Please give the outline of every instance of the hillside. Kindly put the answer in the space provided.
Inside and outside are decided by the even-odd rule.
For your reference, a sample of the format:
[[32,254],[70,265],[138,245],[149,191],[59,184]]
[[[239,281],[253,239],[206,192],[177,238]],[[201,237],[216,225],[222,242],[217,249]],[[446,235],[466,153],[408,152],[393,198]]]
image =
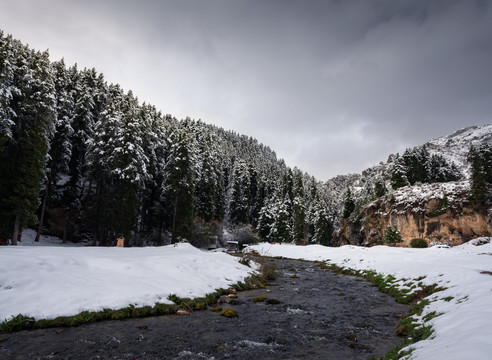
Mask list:
[[[428,242],[437,241],[462,242],[477,236],[489,236],[492,232],[490,192],[490,178],[483,184],[489,184],[485,191],[487,198],[479,202],[472,199],[473,176],[470,162],[468,158],[470,147],[491,149],[492,143],[492,124],[461,129],[452,134],[434,139],[414,149],[408,149],[403,156],[391,154],[386,163],[381,163],[366,170],[361,174],[335,177],[327,182],[326,186],[333,190],[332,212],[338,215],[336,240],[340,243],[348,243],[369,245],[382,242],[387,227],[396,227],[405,241],[415,238],[425,238]],[[405,157],[411,160],[424,152],[429,160],[434,156],[443,160],[453,175],[459,174],[450,181],[416,181],[412,184],[408,182],[395,186],[395,173],[398,174],[398,167],[405,163]],[[349,187],[355,204],[355,210],[347,217],[343,218],[347,200],[346,194]],[[375,187],[378,182],[384,185],[384,194],[375,195]],[[407,177],[414,176],[418,168],[410,168],[404,177],[408,181]]]
[[38,52],[0,31],[0,173],[10,175],[0,177],[0,244],[17,244],[25,227],[35,227],[41,232],[61,237],[65,241],[89,241],[96,245],[111,246],[122,236],[127,246],[160,245],[186,238],[194,245],[204,247],[221,239],[223,225],[233,233],[240,233],[244,242],[256,240],[256,230],[264,240],[275,241],[314,242],[331,244],[331,222],[327,213],[321,183],[298,169],[291,169],[269,148],[253,138],[188,118],[179,120],[170,115],[164,115],[151,104],[142,103],[132,91],[125,91],[117,84],[108,84],[102,75],[94,69],[79,69],[77,65],[67,66],[63,60],[50,63],[48,52]]

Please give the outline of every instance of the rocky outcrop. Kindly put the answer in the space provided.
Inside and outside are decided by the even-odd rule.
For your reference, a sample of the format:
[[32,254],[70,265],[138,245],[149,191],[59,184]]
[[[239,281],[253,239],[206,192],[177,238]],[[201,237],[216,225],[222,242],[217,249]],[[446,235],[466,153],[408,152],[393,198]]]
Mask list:
[[400,189],[392,194],[387,195],[363,207],[359,214],[354,214],[348,219],[342,221],[336,238],[340,244],[372,245],[381,243],[387,225],[396,226],[406,244],[413,238],[423,238],[429,243],[433,241],[460,243],[479,236],[490,236],[492,232],[492,206],[484,206],[477,208],[467,200],[469,188],[468,181],[460,182],[441,184],[428,184]]

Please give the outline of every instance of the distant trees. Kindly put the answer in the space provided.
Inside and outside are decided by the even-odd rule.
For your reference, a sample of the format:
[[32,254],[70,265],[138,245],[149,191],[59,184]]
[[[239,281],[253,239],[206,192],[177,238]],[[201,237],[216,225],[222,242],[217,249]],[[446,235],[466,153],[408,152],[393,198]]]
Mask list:
[[435,154],[431,155],[425,145],[417,148],[407,149],[401,157],[397,155],[395,159],[391,173],[391,184],[394,190],[407,185],[413,185],[418,182],[423,183],[427,183],[446,182],[459,180],[462,176],[454,163],[450,164],[440,155]]

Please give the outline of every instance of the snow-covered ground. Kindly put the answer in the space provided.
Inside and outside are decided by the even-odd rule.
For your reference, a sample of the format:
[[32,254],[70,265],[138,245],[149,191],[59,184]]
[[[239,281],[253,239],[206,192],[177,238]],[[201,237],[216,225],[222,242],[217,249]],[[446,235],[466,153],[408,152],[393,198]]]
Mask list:
[[138,306],[153,305],[157,302],[164,303],[171,303],[167,298],[172,294],[185,298],[201,297],[220,288],[226,288],[248,276],[252,269],[239,263],[237,258],[221,252],[205,252],[184,243],[168,246],[139,248],[61,247],[61,240],[56,238],[42,238],[38,246],[29,246],[32,242],[32,232],[27,231],[20,244],[25,246],[6,246],[0,248],[0,322],[20,314],[38,319],[50,319],[60,316],[74,315],[84,311],[99,311],[105,308],[116,309],[133,305]]
[[[409,358],[426,360],[437,359],[490,359],[492,352],[492,245],[489,238],[480,238],[454,248],[433,247],[425,249],[402,248],[382,246],[367,248],[351,246],[345,246],[338,248],[330,248],[317,245],[306,246],[282,245],[265,243],[249,247],[262,255],[324,261],[344,267],[361,270],[373,270],[386,275],[392,274],[398,279],[414,279],[425,276],[422,282],[427,285],[437,284],[448,289],[428,296],[431,303],[425,308],[421,317],[434,311],[443,314],[429,321],[435,331],[430,338],[412,345],[416,349]],[[488,243],[478,246],[474,244],[488,241]]]
[[[169,303],[168,296],[173,293],[180,297],[199,297],[242,280],[253,270],[238,263],[238,259],[221,252],[205,252],[197,249],[188,244],[173,246],[138,248],[112,248],[61,246],[61,239],[43,237],[37,247],[33,245],[34,232],[26,231],[20,246],[0,247],[0,320],[7,319],[18,314],[32,316],[37,319],[73,315],[85,310],[96,311],[106,308],[122,308],[131,304],[137,306],[152,305],[157,302]],[[436,333],[430,338],[411,346],[417,349],[411,355],[410,359],[489,359],[492,352],[492,245],[489,238],[482,238],[483,245],[477,246],[478,239],[457,247],[450,248],[436,247],[425,249],[400,248],[381,246],[370,248],[350,246],[331,248],[316,245],[306,246],[260,244],[250,247],[263,255],[326,261],[345,267],[362,270],[374,270],[382,274],[392,274],[398,279],[414,279],[425,276],[422,282],[429,285],[437,284],[448,289],[429,296],[430,303],[420,318],[433,311],[443,314],[429,321]]]

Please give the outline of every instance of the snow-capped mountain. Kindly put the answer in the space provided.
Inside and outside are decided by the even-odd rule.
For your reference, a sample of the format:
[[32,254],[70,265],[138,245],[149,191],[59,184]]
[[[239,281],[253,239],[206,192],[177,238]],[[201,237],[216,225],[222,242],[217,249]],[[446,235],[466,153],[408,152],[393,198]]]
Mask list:
[[458,130],[452,134],[434,139],[425,144],[431,153],[441,155],[449,162],[454,162],[467,179],[469,176],[469,164],[466,158],[471,145],[472,146],[476,147],[484,143],[492,144],[492,124],[488,124],[486,125],[469,127]]
[[[420,192],[422,188],[426,188],[426,202],[437,199],[442,198],[444,193],[452,198],[456,197],[451,189],[460,188],[460,196],[465,196],[463,187],[469,189],[470,167],[467,157],[471,146],[478,147],[484,144],[492,144],[492,124],[475,126],[461,129],[451,134],[434,139],[422,145],[409,150],[411,152],[425,147],[430,155],[442,156],[449,165],[454,164],[462,174],[458,182],[446,183],[422,184],[418,183],[395,190],[391,187],[391,180],[393,169],[399,155],[390,154],[387,160],[365,170],[360,174],[341,175],[328,180],[325,184],[329,198],[327,202],[334,219],[335,230],[339,229],[340,221],[344,208],[345,196],[349,188],[357,208],[356,215],[359,215],[363,208],[378,200],[379,196],[375,196],[375,186],[377,182],[383,183],[387,192],[385,198],[398,198],[399,211],[413,206],[416,202],[412,201],[415,191]],[[409,204],[400,204],[405,198]],[[357,216],[353,215],[351,220],[355,221]]]

